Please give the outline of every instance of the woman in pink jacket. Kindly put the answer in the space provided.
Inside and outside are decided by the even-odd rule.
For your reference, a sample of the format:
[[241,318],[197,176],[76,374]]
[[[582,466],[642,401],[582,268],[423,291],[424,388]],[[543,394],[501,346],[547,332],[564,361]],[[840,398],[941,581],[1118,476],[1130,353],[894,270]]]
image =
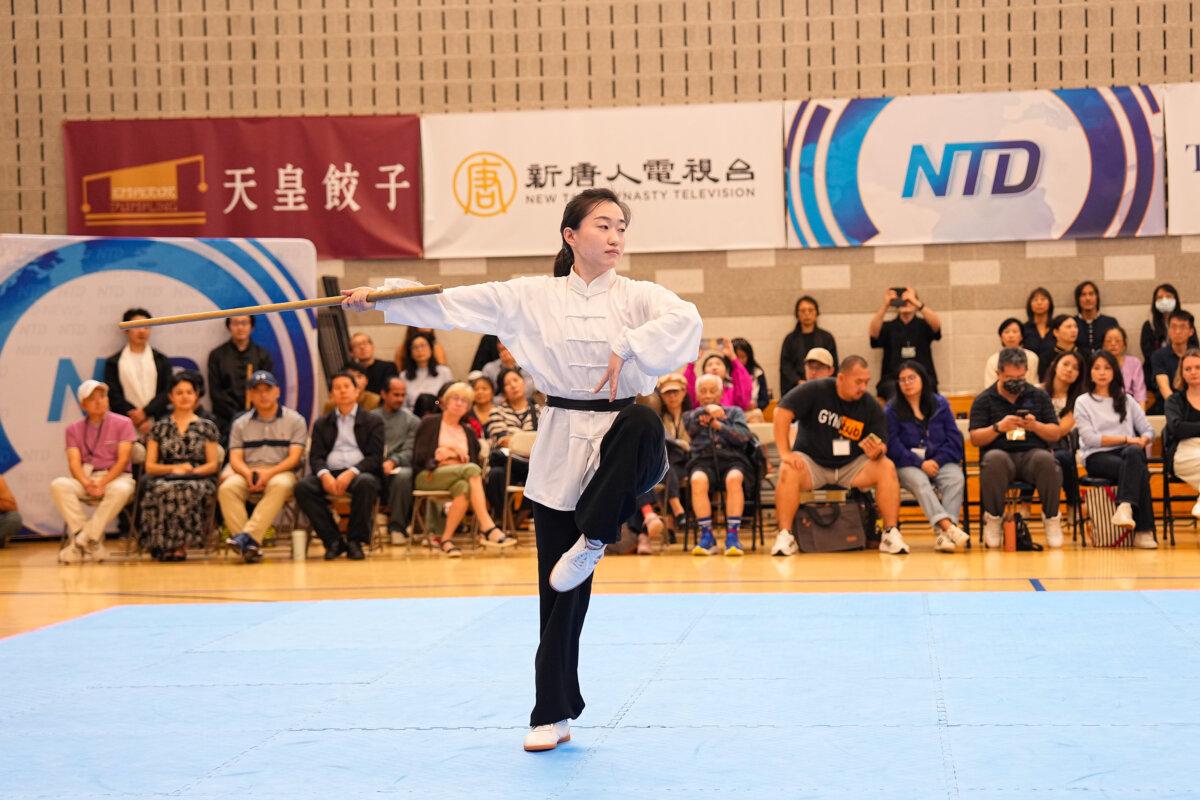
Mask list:
[[721,405],[738,407],[747,411],[752,408],[752,377],[735,354],[731,339],[721,338],[715,342],[723,350],[705,349],[694,364],[688,364],[683,372],[687,383],[687,394],[693,405],[697,403],[695,389],[697,372],[719,375],[725,387],[720,401]]

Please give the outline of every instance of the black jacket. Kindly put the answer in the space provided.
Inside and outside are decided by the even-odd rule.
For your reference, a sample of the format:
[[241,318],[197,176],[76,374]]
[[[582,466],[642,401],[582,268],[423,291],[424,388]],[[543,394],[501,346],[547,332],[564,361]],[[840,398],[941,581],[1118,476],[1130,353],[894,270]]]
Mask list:
[[[364,457],[356,466],[360,473],[370,473],[382,478],[382,465],[385,443],[385,425],[382,418],[359,407],[355,416],[354,432],[357,445]],[[314,424],[309,459],[309,464],[314,475],[327,468],[327,459],[337,439],[337,409],[318,418]]]
[[[165,355],[152,348],[152,356],[157,372],[155,396],[144,408],[146,415],[153,419],[164,415],[169,410],[168,387],[172,372],[171,364]],[[124,347],[106,360],[104,371],[104,381],[109,389],[110,409],[115,412],[126,415],[135,408],[126,398],[120,379],[119,368],[119,359]]]
[[818,327],[808,334],[802,332],[801,327],[798,322],[793,331],[786,336],[781,347],[780,364],[780,393],[781,397],[797,385],[804,377],[805,373],[804,369],[805,357],[811,349],[819,347],[829,350],[834,362],[835,370],[839,362],[836,342],[833,336],[827,331]]
[[273,359],[265,349],[251,341],[245,351],[238,351],[230,340],[212,350],[208,356],[207,369],[208,388],[214,415],[218,422],[223,438],[227,438],[232,420],[245,411],[245,387],[248,365],[251,372],[259,370],[274,371]]
[[[439,442],[442,414],[435,414],[423,418],[416,431],[413,453],[413,468],[419,471],[436,469],[438,465],[434,456]],[[461,422],[466,434],[470,462],[478,464],[480,460],[480,445],[474,431],[464,417]]]

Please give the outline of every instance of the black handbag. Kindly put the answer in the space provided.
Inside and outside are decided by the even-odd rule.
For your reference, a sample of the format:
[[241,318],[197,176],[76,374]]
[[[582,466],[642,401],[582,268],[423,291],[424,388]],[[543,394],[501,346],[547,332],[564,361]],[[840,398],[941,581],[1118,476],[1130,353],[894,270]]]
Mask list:
[[814,502],[801,505],[797,512],[792,529],[793,536],[802,552],[835,552],[864,549],[866,543],[864,511],[863,505],[857,501],[840,502]]

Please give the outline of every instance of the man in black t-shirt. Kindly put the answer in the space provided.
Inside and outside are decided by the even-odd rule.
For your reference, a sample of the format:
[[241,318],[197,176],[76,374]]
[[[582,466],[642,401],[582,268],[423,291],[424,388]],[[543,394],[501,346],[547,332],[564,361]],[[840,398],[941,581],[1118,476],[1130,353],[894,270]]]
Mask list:
[[[886,289],[883,305],[879,308],[869,324],[870,346],[883,349],[882,369],[876,392],[880,398],[890,399],[894,393],[900,365],[903,361],[914,360],[921,364],[928,373],[933,391],[937,391],[938,380],[932,357],[931,343],[941,339],[940,319],[917,295],[914,289],[906,287],[901,295],[894,289]],[[884,323],[885,315],[894,308],[898,313],[896,317]]]
[[[867,393],[871,373],[864,358],[852,355],[842,361],[837,377],[810,381],[789,391],[776,408],[774,418],[776,443],[781,457],[781,469],[776,491],[776,506],[780,527],[772,553],[778,555],[790,555],[798,550],[790,529],[799,505],[799,495],[802,490],[818,489],[830,484],[850,488],[875,488],[877,505],[886,529],[880,544],[881,552],[897,554],[910,552],[898,529],[899,483],[894,463],[886,456],[887,427],[885,413],[877,401]],[[790,441],[790,426],[794,419],[798,424],[798,434],[794,443]]]
[[984,516],[984,544],[991,549],[1002,546],[1002,524],[1007,486],[1016,479],[1036,485],[1043,508],[1043,518],[1048,546],[1054,548],[1062,546],[1062,530],[1058,507],[1062,480],[1061,470],[1048,445],[1061,438],[1058,418],[1050,399],[1044,391],[1026,382],[1027,358],[1021,348],[1006,348],[999,353],[997,368],[998,381],[976,397],[970,411],[969,434],[973,443],[980,448],[980,493]]

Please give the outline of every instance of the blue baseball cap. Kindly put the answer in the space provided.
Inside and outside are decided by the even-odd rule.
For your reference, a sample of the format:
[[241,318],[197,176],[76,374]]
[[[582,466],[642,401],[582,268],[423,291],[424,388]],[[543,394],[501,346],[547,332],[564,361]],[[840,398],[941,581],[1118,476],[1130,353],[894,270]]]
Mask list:
[[264,370],[258,370],[253,373],[247,384],[248,388],[253,388],[261,383],[265,383],[273,387],[278,387],[278,382],[271,372]]

